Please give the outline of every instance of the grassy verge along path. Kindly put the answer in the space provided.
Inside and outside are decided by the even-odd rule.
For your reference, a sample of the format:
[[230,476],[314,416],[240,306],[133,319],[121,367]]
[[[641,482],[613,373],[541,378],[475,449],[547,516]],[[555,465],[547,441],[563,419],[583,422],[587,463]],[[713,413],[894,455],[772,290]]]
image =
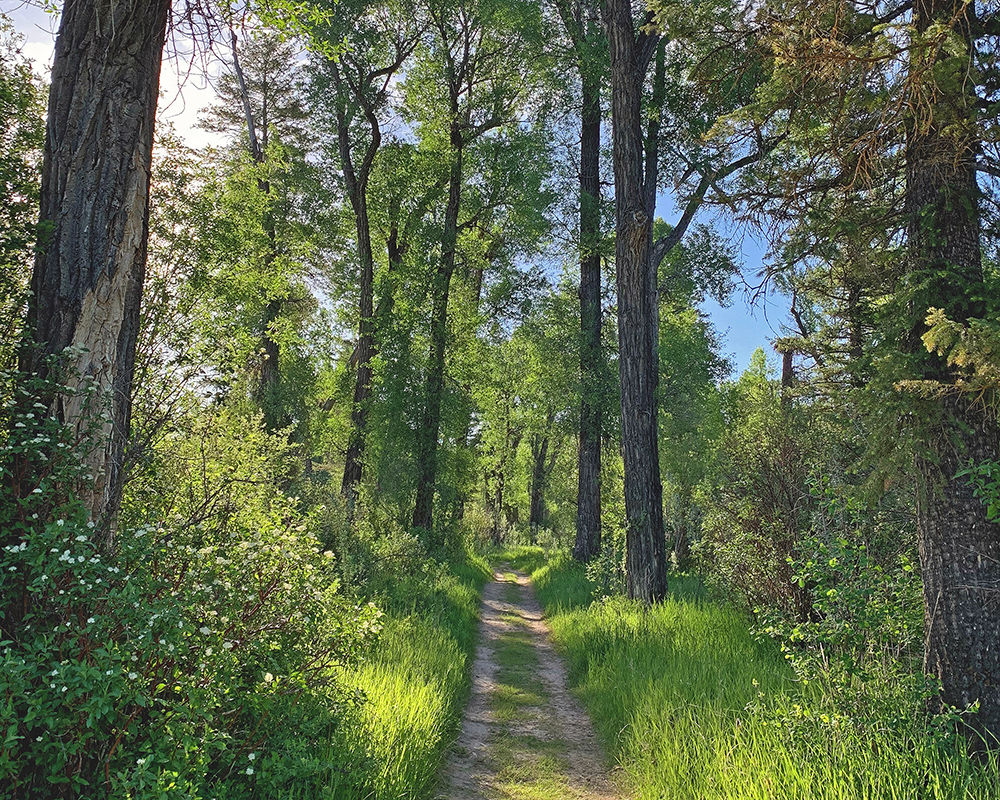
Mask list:
[[445,800],[608,800],[617,796],[607,778],[606,767],[590,721],[579,703],[567,690],[565,669],[551,643],[542,612],[525,575],[507,571],[496,573],[496,580],[484,587],[479,643],[472,672],[472,692],[460,734],[444,770],[438,798]]
[[1000,771],[995,757],[982,764],[971,758],[952,726],[928,720],[919,709],[901,703],[867,707],[846,706],[819,683],[797,681],[775,646],[751,636],[746,618],[734,609],[708,600],[697,579],[676,576],[671,583],[672,597],[650,609],[620,597],[591,603],[593,588],[582,568],[563,555],[548,559],[538,547],[508,554],[514,566],[529,572],[545,609],[557,644],[569,667],[570,681],[587,706],[606,747],[617,759],[624,787],[638,800],[996,800],[1000,795]]
[[460,717],[468,689],[467,667],[474,652],[480,589],[493,574],[485,561],[473,557],[452,560],[424,573],[387,580],[375,596],[386,612],[384,630],[368,659],[344,670],[336,676],[342,686],[365,700],[356,707],[344,711],[346,716],[317,757],[330,766],[327,784],[322,794],[304,788],[289,795],[289,800],[426,800],[431,794],[444,755]]

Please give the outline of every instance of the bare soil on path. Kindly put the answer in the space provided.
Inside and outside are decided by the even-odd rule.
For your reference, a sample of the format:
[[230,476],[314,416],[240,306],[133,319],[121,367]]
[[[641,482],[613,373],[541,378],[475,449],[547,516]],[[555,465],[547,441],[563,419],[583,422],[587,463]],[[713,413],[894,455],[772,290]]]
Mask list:
[[566,668],[553,647],[549,631],[529,580],[524,574],[506,570],[495,573],[495,580],[484,587],[478,648],[472,671],[471,694],[459,735],[444,765],[436,798],[442,800],[617,800],[621,796],[609,779],[606,764],[590,720],[577,699],[568,691]]

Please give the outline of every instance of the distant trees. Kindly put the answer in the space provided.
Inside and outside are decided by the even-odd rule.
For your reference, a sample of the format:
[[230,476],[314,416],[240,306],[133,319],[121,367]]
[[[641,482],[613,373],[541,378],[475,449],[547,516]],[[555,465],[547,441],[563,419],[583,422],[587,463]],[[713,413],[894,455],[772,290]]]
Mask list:
[[416,455],[416,489],[412,526],[428,531],[433,530],[433,511],[442,403],[444,388],[449,300],[458,254],[459,237],[464,229],[476,226],[478,214],[462,220],[463,182],[466,177],[466,162],[472,145],[503,126],[514,124],[533,90],[531,48],[537,41],[538,23],[534,8],[518,3],[505,6],[488,2],[444,6],[433,2],[426,8],[433,36],[428,46],[419,50],[417,63],[407,80],[409,94],[421,104],[414,109],[424,140],[436,140],[448,166],[447,201],[441,224],[440,257],[431,282],[430,344],[421,422],[417,432]]
[[36,234],[39,170],[45,133],[42,117],[44,107],[41,89],[28,61],[18,51],[18,42],[9,22],[0,17],[0,129],[6,132],[0,143],[0,192],[6,200],[0,205],[0,369],[11,368],[16,357],[15,344],[23,324],[31,250]]
[[[201,220],[192,289],[221,300],[227,308],[213,312],[222,335],[211,334],[221,352],[230,351],[241,362],[236,370],[244,380],[246,394],[263,413],[265,426],[272,432],[297,423],[300,436],[305,427],[300,388],[288,381],[295,360],[294,343],[300,322],[312,311],[316,303],[304,280],[312,259],[315,220],[304,218],[302,197],[313,177],[305,158],[312,148],[312,136],[308,130],[304,75],[293,46],[265,30],[251,29],[241,34],[230,28],[226,66],[219,80],[218,99],[201,121],[203,127],[229,137],[225,163],[205,173],[200,212]],[[239,330],[222,320],[238,321]]]

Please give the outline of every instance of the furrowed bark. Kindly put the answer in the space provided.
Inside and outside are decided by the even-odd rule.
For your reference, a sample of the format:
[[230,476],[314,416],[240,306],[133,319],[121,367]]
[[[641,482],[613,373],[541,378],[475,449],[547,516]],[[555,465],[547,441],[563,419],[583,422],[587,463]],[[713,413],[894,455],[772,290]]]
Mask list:
[[580,215],[579,224],[580,246],[580,350],[581,398],[578,470],[578,503],[573,557],[579,561],[587,561],[599,554],[601,547],[601,449],[602,432],[601,383],[603,356],[601,345],[602,312],[601,301],[600,220],[600,177],[599,173],[601,122],[600,78],[581,56],[582,106],[580,161]]
[[599,33],[596,4],[588,0],[571,5],[568,0],[556,0],[556,8],[573,47],[576,65],[581,81],[581,118],[579,220],[580,278],[580,375],[581,385],[578,464],[578,502],[573,556],[577,561],[586,562],[601,552],[601,445],[602,435],[601,390],[603,359],[601,344],[602,309],[601,305],[600,208],[601,73],[598,61],[604,58],[595,44]]
[[[460,208],[464,141],[459,121],[452,122],[450,137],[452,160],[449,178],[449,197],[444,220],[442,253],[433,281],[433,304],[431,324],[431,341],[424,411],[417,443],[417,486],[412,527],[433,531],[433,506],[437,469],[437,451],[445,377],[445,354],[447,342],[447,314],[451,279],[454,273]],[[453,106],[453,115],[457,117],[457,101]],[[432,538],[431,544],[442,544]]]
[[606,20],[609,40],[612,86],[613,151],[616,213],[616,266],[618,302],[619,364],[621,383],[622,443],[625,470],[627,595],[651,604],[665,597],[667,564],[658,451],[657,404],[658,365],[656,336],[658,315],[657,284],[651,258],[651,222],[644,183],[644,153],[641,94],[646,72],[648,41],[637,42],[630,0],[606,0]]
[[41,189],[40,240],[31,280],[32,294],[26,325],[28,340],[22,352],[19,366],[26,373],[52,378],[47,357],[61,356],[64,362],[63,383],[77,391],[92,382],[96,395],[94,409],[72,391],[44,398],[51,414],[75,430],[80,439],[90,429],[95,444],[83,460],[94,481],[85,480],[75,489],[94,517],[110,525],[119,507],[123,484],[123,456],[130,425],[132,387],[141,298],[146,265],[151,154],[161,59],[170,2],[166,0],[67,0],[64,6],[54,55]]
[[[921,407],[923,450],[916,458],[920,484],[916,511],[925,603],[925,669],[940,680],[942,689],[936,707],[980,705],[978,713],[968,718],[970,726],[983,737],[973,747],[995,748],[1000,731],[1000,654],[995,635],[1000,626],[1000,527],[987,520],[985,505],[973,496],[972,485],[954,475],[969,462],[996,461],[1000,455],[996,417],[985,408],[962,394],[952,394],[927,402],[931,408]],[[921,35],[934,23],[952,24],[967,48],[960,56],[951,48],[912,59],[933,58],[939,79],[935,101],[926,119],[911,119],[906,140],[906,208],[910,271],[915,289],[911,304],[911,330],[908,350],[918,363],[918,379],[948,382],[951,378],[942,358],[925,352],[919,338],[928,306],[943,308],[951,319],[961,322],[985,316],[979,200],[975,161],[978,144],[974,134],[975,96],[964,81],[948,82],[948,75],[965,75],[972,65],[971,4],[959,15],[954,0],[921,0],[914,4],[914,28]]]

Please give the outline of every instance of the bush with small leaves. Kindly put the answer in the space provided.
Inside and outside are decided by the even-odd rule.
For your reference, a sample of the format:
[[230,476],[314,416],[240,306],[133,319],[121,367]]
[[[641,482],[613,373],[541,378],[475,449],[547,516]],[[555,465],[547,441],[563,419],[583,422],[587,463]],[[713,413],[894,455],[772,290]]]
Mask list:
[[[132,523],[118,528],[113,551],[68,489],[80,478],[71,455],[43,466],[38,450],[62,453],[66,435],[43,410],[21,403],[6,406],[0,442],[0,528],[5,532],[0,558],[0,732],[0,797],[132,797],[270,796],[293,782],[323,784],[331,771],[344,766],[316,756],[355,700],[334,682],[336,668],[357,659],[366,641],[378,631],[380,613],[373,605],[352,603],[338,594],[331,553],[323,553],[310,529],[311,519],[267,479],[241,503],[193,522],[190,517],[163,515],[159,522]],[[238,447],[244,468],[265,479],[275,442],[247,435]],[[13,491],[15,480],[37,480],[37,489],[20,498]],[[199,469],[218,469],[203,448]],[[32,473],[14,474],[27,463]]]

